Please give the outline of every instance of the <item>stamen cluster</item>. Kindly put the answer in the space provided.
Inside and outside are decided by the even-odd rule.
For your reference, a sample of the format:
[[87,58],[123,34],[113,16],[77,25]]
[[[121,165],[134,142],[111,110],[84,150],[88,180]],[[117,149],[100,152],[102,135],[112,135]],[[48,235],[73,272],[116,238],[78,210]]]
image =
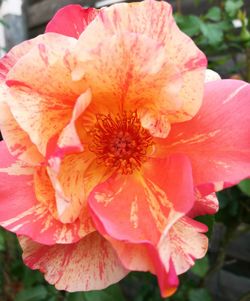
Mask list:
[[139,169],[144,161],[145,163],[148,147],[153,144],[152,137],[148,131],[141,126],[140,120],[136,112],[129,113],[125,112],[118,114],[114,117],[110,115],[98,115],[96,124],[91,132],[93,138],[89,148],[93,152],[97,155],[97,162],[113,169],[117,170],[122,174],[132,174],[135,169]]

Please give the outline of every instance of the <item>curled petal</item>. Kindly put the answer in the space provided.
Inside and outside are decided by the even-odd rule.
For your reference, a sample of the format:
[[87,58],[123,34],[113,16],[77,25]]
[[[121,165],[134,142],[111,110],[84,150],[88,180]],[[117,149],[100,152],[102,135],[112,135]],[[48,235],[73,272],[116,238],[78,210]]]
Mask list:
[[80,216],[83,209],[87,212],[87,198],[90,191],[106,177],[107,169],[96,164],[94,155],[87,150],[82,153],[69,155],[52,167],[48,167],[48,172],[55,191],[57,211],[59,220],[63,223],[72,223]]
[[86,86],[84,82],[72,82],[70,75],[73,63],[71,55],[71,51],[75,44],[75,39],[56,34],[49,33],[41,36],[41,40],[38,45],[34,46],[27,54],[20,59],[8,73],[6,82],[9,87],[9,91],[11,96],[8,102],[12,113],[22,129],[27,132],[32,142],[37,145],[40,152],[45,156],[48,141],[53,137],[61,132],[64,127],[69,123],[75,102],[79,96],[86,91]]
[[172,259],[175,270],[178,275],[183,273],[187,271],[194,263],[195,259],[199,259],[205,256],[208,246],[208,240],[206,236],[201,232],[206,232],[208,227],[187,217],[183,217],[173,225],[171,229],[161,237],[161,240],[158,246],[160,257],[166,268],[170,263]]
[[31,141],[28,135],[19,125],[12,114],[8,105],[7,104],[8,99],[11,99],[11,96],[5,83],[6,77],[11,68],[16,64],[18,60],[29,52],[34,46],[39,44],[42,40],[41,35],[35,38],[24,42],[12,48],[0,61],[0,80],[2,83],[1,89],[0,108],[0,124],[1,132],[10,152],[16,157],[28,163],[36,164],[44,160],[43,159],[42,155],[38,152],[37,148]]
[[42,36],[39,36],[35,38],[30,40],[25,41],[12,48],[9,52],[2,57],[0,61],[0,81],[3,82],[5,81],[7,75],[11,68],[15,65],[17,61],[31,50],[34,46],[40,44],[38,43],[42,40]]
[[[10,152],[13,156],[29,164],[36,165],[44,161],[43,157],[36,147],[31,141],[27,133],[23,130],[21,128],[14,118],[14,117],[10,110],[9,106],[5,103],[0,103],[0,125],[1,133]],[[6,97],[8,95],[6,92]]]
[[88,220],[86,213],[74,223],[65,225],[58,221],[53,213],[54,209],[52,204],[55,204],[54,191],[48,178],[44,172],[35,172],[34,168],[24,165],[12,157],[9,153],[4,143],[2,141],[0,144],[1,163],[0,170],[1,177],[0,188],[0,225],[5,228],[19,235],[25,235],[40,243],[46,244],[65,243],[71,243],[77,241],[88,233],[94,230]]
[[207,188],[203,187],[199,189],[197,188],[195,194],[196,192],[196,196],[194,205],[191,210],[188,214],[188,216],[193,218],[194,217],[209,214],[215,214],[219,209],[219,203],[216,194],[213,192],[211,193],[210,191],[214,191],[215,189],[213,185],[205,185],[208,186]]
[[98,10],[91,8],[84,8],[79,5],[68,5],[57,11],[57,12],[52,19],[48,24],[46,28],[46,32],[53,32],[65,35],[70,37],[79,38],[80,35],[85,29],[91,21],[95,18],[98,13]]
[[[151,112],[147,111],[143,113],[141,112],[140,111],[141,118],[141,122],[142,126],[148,130],[152,136],[160,138],[166,138],[168,135],[171,128],[171,126],[166,115],[162,114],[154,114]],[[159,116],[156,115],[161,115]]]
[[104,239],[96,232],[95,232],[80,240],[78,243],[66,245],[58,244],[54,246],[45,246],[34,242],[24,237],[19,238],[20,243],[23,250],[23,258],[26,265],[33,269],[38,269],[45,274],[45,278],[49,283],[54,285],[58,289],[72,292],[77,291],[85,291],[103,289],[112,284],[117,282],[127,275],[128,271],[123,267],[116,255],[109,242]]
[[108,240],[110,241],[118,256],[125,268],[134,271],[149,271],[157,276],[158,281],[161,291],[162,298],[168,297],[172,295],[176,290],[179,282],[175,271],[172,262],[168,265],[168,269],[165,268],[159,256],[157,249],[148,243],[135,244],[131,243],[118,241],[113,239],[109,237]]
[[46,152],[46,156],[49,161],[53,166],[53,160],[59,161],[66,155],[71,153],[83,151],[83,146],[77,131],[76,126],[76,121],[87,108],[91,101],[91,92],[88,88],[84,93],[79,96],[74,104],[71,118],[69,122],[62,131],[59,136],[57,133],[49,142],[47,146]]

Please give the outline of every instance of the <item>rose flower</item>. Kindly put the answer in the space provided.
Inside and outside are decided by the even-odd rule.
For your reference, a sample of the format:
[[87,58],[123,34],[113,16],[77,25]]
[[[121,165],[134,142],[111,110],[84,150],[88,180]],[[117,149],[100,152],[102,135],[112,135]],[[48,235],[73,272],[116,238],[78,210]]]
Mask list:
[[204,233],[208,227],[192,219],[198,215],[215,213],[218,205],[214,192],[233,184],[250,175],[250,116],[248,112],[250,88],[248,83],[235,80],[222,80],[212,72],[206,74],[207,61],[205,56],[177,26],[173,18],[170,4],[149,0],[140,3],[120,4],[99,10],[83,8],[77,5],[69,5],[60,10],[47,26],[46,33],[13,48],[0,62],[1,95],[0,100],[0,125],[4,141],[0,143],[0,225],[17,234],[23,251],[24,262],[32,269],[38,269],[45,274],[46,280],[57,288],[69,291],[82,291],[102,289],[126,276],[129,271],[149,271],[157,276],[162,296],[169,296],[174,293],[178,285],[178,275],[188,270],[194,263],[195,259],[205,255],[209,243]]

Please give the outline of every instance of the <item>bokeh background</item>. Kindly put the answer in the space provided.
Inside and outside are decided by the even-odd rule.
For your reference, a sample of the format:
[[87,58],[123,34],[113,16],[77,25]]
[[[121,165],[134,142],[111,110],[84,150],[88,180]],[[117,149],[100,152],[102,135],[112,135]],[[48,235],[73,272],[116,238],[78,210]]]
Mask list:
[[[157,282],[154,276],[146,273],[131,273],[120,283],[98,292],[76,293],[59,292],[46,283],[40,272],[30,270],[22,264],[20,248],[14,235],[0,228],[0,301],[158,301],[162,300],[177,301],[250,301],[250,180],[245,180],[237,186],[218,193],[218,197],[220,204],[220,211],[214,216],[205,216],[198,219],[209,226],[210,247],[207,256],[203,259],[198,261],[192,269],[180,278],[181,284],[179,290],[173,297],[165,299],[160,298]],[[250,0],[175,0],[169,2],[173,5],[176,20],[181,29],[194,39],[196,43],[207,55],[209,62],[209,67],[220,73],[223,78],[243,79],[250,82],[250,26],[249,22]],[[90,6],[99,8],[117,2],[125,2],[112,0],[78,0],[1,0],[0,5],[0,46],[2,55],[12,47],[25,39],[34,37],[39,34],[43,33],[47,23],[59,8],[71,3],[80,4],[86,7]]]

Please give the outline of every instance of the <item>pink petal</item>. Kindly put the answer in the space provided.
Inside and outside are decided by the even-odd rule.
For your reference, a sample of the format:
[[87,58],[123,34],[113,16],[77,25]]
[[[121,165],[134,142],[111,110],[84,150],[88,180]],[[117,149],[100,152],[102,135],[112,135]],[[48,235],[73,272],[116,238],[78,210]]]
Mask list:
[[150,162],[144,176],[137,174],[131,176],[119,175],[114,175],[106,181],[96,186],[89,196],[88,202],[90,206],[97,229],[103,234],[107,234],[116,239],[136,243],[145,242],[149,242],[156,246],[158,242],[161,234],[166,227],[170,227],[177,219],[191,209],[193,202],[193,187],[190,167],[189,162],[185,157],[174,156],[163,160],[157,160]]
[[159,142],[164,144],[161,150],[161,155],[172,153],[179,153],[186,154],[191,160],[195,184],[202,186],[209,184],[214,186],[213,190],[209,189],[209,193],[223,188],[225,181],[229,185],[240,181],[240,180],[250,176],[250,125],[249,103],[250,85],[244,82],[235,80],[219,80],[207,83],[205,91],[204,102],[200,111],[192,120],[181,124],[175,124],[172,128],[168,138]]
[[161,259],[166,267],[168,266],[170,261],[172,261],[177,274],[181,274],[185,272],[194,264],[195,260],[204,257],[207,251],[208,245],[208,240],[206,236],[200,233],[208,231],[206,226],[191,219],[187,217],[183,217],[183,218],[176,222],[170,230],[162,236],[161,241],[158,247]]
[[88,233],[93,231],[93,227],[89,224],[86,213],[73,224],[63,224],[57,220],[53,214],[54,192],[48,179],[46,178],[44,173],[37,174],[35,180],[36,197],[33,185],[34,181],[33,174],[34,176],[35,169],[24,165],[20,162],[15,160],[9,153],[4,142],[0,142],[0,149],[1,160],[0,171],[1,178],[0,185],[0,225],[9,230],[19,235],[25,235],[30,237],[34,240],[43,244],[66,243],[71,243],[77,241]]
[[96,232],[87,236],[77,243],[66,245],[65,244],[52,246],[45,246],[34,242],[24,237],[19,238],[21,246],[24,252],[23,255],[24,262],[32,269],[38,269],[45,274],[45,278],[49,283],[54,285],[58,289],[72,292],[77,291],[85,291],[103,289],[112,284],[117,282],[127,275],[127,271],[121,264],[110,244]]
[[154,264],[150,255],[147,248],[149,244],[143,243],[139,244],[135,244],[127,242],[120,241],[113,239],[110,237],[106,236],[106,237],[112,245],[116,252],[124,267],[129,270],[134,271],[142,271],[147,272],[149,271],[154,274],[156,270]]
[[146,243],[136,244],[125,242],[118,241],[108,237],[107,239],[110,241],[124,267],[132,271],[149,271],[157,276],[158,281],[161,291],[162,297],[167,297],[173,294],[177,288],[179,282],[177,277],[172,263],[168,265],[167,270],[164,266],[159,256],[157,249],[150,244]]
[[53,32],[65,35],[70,37],[79,38],[80,35],[85,29],[91,21],[95,18],[98,13],[98,10],[91,8],[84,8],[79,5],[68,5],[57,11],[57,12],[52,19],[48,24],[45,32]]

